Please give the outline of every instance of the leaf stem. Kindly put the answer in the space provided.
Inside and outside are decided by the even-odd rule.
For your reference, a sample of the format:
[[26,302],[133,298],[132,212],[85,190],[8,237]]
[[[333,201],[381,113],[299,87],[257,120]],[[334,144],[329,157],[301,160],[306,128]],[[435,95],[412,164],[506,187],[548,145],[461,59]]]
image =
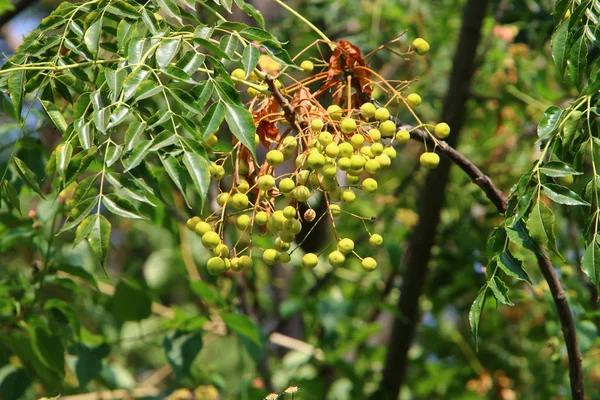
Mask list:
[[286,4],[280,0],[273,0],[299,19],[308,26],[314,31],[324,40],[329,43],[330,48],[333,50],[335,47],[335,45],[323,32],[307,19],[291,7]]

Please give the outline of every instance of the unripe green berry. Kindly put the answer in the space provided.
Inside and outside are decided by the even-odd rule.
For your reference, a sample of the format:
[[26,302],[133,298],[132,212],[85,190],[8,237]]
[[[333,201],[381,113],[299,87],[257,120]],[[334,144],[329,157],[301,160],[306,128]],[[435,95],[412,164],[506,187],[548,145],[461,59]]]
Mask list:
[[356,122],[354,119],[350,118],[344,118],[341,123],[340,128],[343,133],[347,134],[351,133],[356,130],[357,126]]
[[356,149],[360,148],[363,145],[364,141],[364,137],[360,134],[356,133],[358,134],[355,134],[351,137],[350,144]]
[[318,265],[318,257],[313,253],[308,253],[304,255],[302,259],[302,263],[305,268],[313,269],[314,268]]
[[373,234],[369,239],[369,243],[374,246],[379,246],[383,244],[383,237],[379,234]]
[[284,160],[284,156],[282,152],[278,150],[271,150],[266,154],[266,159],[268,164],[274,167],[276,167],[282,164]]
[[285,178],[280,181],[278,186],[281,193],[289,193],[294,189],[295,185],[293,179],[289,178]]
[[217,136],[213,134],[206,138],[206,143],[209,145],[207,146],[214,147],[218,142],[218,138]]
[[406,99],[407,102],[410,107],[416,107],[420,105],[422,101],[421,97],[417,94],[416,93],[412,93],[408,95]]
[[336,251],[331,252],[328,256],[328,262],[334,267],[340,267],[344,264],[345,260],[345,256],[341,252],[336,250]]
[[207,232],[211,231],[212,230],[211,225],[204,221],[199,221],[194,228],[194,232],[200,236],[202,236]]
[[367,172],[373,175],[377,173],[378,172],[380,168],[380,164],[375,160],[373,159],[369,159],[365,164],[365,166],[364,167]]
[[376,260],[371,257],[367,257],[363,259],[361,263],[362,266],[365,271],[372,271],[377,267],[377,263]]
[[440,161],[440,159],[439,155],[433,152],[424,152],[420,157],[420,164],[424,167],[428,169],[433,169],[437,167]]
[[294,150],[297,146],[297,141],[296,137],[292,136],[287,136],[282,142],[282,148],[285,149],[289,149]]
[[374,115],[376,120],[383,122],[389,120],[390,116],[390,113],[388,109],[384,107],[381,107],[376,110]]
[[300,154],[296,157],[295,164],[297,168],[301,168],[305,166],[304,165],[308,156],[306,153],[301,153],[303,154]]
[[388,156],[391,160],[394,160],[397,156],[396,150],[392,147],[391,146],[384,148],[383,153],[384,154]]
[[281,232],[280,236],[282,240],[288,243],[290,243],[294,241],[296,235],[294,232],[288,231],[283,231],[285,232]]
[[268,220],[268,215],[267,213],[263,211],[260,211],[256,213],[254,217],[254,222],[260,226],[267,224]]
[[367,119],[371,118],[375,115],[376,109],[375,105],[369,102],[362,104],[360,108],[360,109],[363,114]]
[[297,183],[301,185],[305,185],[308,181],[311,174],[310,171],[306,170],[303,170],[298,173],[297,179]]
[[350,158],[351,164],[351,169],[356,170],[363,168],[366,162],[365,157],[361,155],[357,154],[353,154]]
[[273,189],[275,185],[275,180],[273,176],[271,175],[264,175],[259,177],[257,181],[257,185],[261,190],[266,191]]
[[364,167],[360,167],[362,168],[355,169],[351,168],[348,172],[347,170],[347,176],[350,178],[355,178],[353,179],[348,179],[348,182],[351,183],[355,183],[359,182],[360,179],[359,178],[363,171],[364,171]]
[[284,252],[281,252],[279,256],[279,261],[281,264],[285,264],[291,261],[291,257],[288,253]]
[[327,109],[327,111],[329,115],[332,120],[337,120],[337,121],[341,120],[342,116],[342,110],[339,106],[335,105],[330,105]]
[[290,247],[290,243],[283,241],[279,236],[275,241],[275,249],[278,251],[287,251]]
[[346,254],[351,253],[354,249],[354,243],[351,239],[347,238],[342,238],[338,243],[338,248],[341,253]]
[[414,47],[417,54],[422,56],[428,53],[430,49],[430,47],[429,43],[425,40],[421,38],[416,38],[412,43],[412,47]]
[[225,192],[223,192],[218,195],[216,200],[218,205],[222,207],[225,206],[228,201],[229,201],[230,197],[229,193]]
[[340,187],[338,186],[334,187],[336,188],[330,189],[329,190],[329,200],[332,201],[337,202],[341,201],[341,197],[342,191]]
[[324,123],[322,119],[318,118],[316,118],[311,120],[311,129],[314,131],[319,131],[324,128]]
[[253,267],[253,262],[252,258],[246,255],[242,256],[241,256],[239,260],[239,264],[242,270],[248,270]]
[[400,144],[402,144],[407,143],[410,139],[410,133],[406,130],[398,130],[395,137],[396,141]]
[[325,132],[321,132],[318,137],[318,141],[322,146],[326,146],[332,143],[333,139],[331,133],[324,131]]
[[325,152],[328,157],[334,158],[334,159],[338,157],[339,153],[339,149],[338,145],[334,143],[331,143],[327,145],[325,149]]
[[375,157],[375,161],[383,168],[389,167],[391,164],[391,159],[385,154],[381,154]]
[[302,203],[307,201],[310,196],[310,190],[305,186],[302,185],[295,187],[292,193],[292,195],[297,201]]
[[239,257],[233,257],[230,262],[231,264],[231,268],[234,272],[238,272],[241,270],[240,261]]
[[361,188],[362,186],[362,190],[368,193],[372,193],[376,192],[378,188],[378,184],[376,180],[372,178],[366,178],[362,183]]
[[322,154],[318,153],[312,153],[308,156],[307,161],[307,165],[313,169],[318,169],[322,167],[325,163],[325,158]]
[[296,219],[287,219],[283,222],[282,229],[285,232],[290,232],[294,234],[298,234],[301,230],[302,229],[302,225],[300,221]]
[[222,243],[218,245],[213,249],[213,255],[218,257],[225,258],[227,257],[229,253],[229,249],[228,246]]
[[342,196],[342,202],[347,203],[351,203],[355,200],[356,196],[354,192],[350,189],[346,189],[348,190],[343,191]]
[[450,132],[450,128],[448,124],[444,122],[435,125],[434,132],[436,136],[442,139],[443,139],[449,136]]
[[341,213],[341,209],[339,205],[337,204],[330,204],[329,209],[331,213],[334,217],[339,215]]
[[245,79],[246,75],[243,69],[239,68],[232,70],[231,76],[234,78],[241,79]]
[[244,175],[248,173],[249,171],[249,167],[246,161],[242,160],[239,160],[238,171],[239,174]]
[[285,218],[290,219],[292,219],[296,217],[296,213],[297,213],[295,208],[291,206],[286,206],[283,210],[283,214]]
[[373,128],[369,130],[369,135],[374,142],[379,141],[381,138],[381,131],[378,129]]
[[280,253],[274,249],[266,249],[263,253],[263,261],[268,265],[273,265],[277,263],[278,263],[280,257]]
[[208,260],[207,265],[207,271],[212,275],[219,275],[223,273],[227,270],[225,260],[219,257],[213,257]]
[[351,162],[350,158],[346,157],[343,157],[338,160],[338,168],[343,171],[348,171],[351,167]]
[[379,131],[380,130],[383,137],[393,137],[395,132],[396,132],[396,125],[393,121],[389,120],[382,122],[379,127]]
[[346,179],[347,179],[348,184],[353,185],[358,184],[360,181],[360,172],[356,175],[347,175]]
[[209,249],[213,249],[219,245],[221,241],[219,235],[215,232],[211,230],[203,234],[201,239],[202,243],[205,247]]
[[308,72],[312,72],[314,68],[314,63],[309,60],[304,60],[300,65],[300,67],[303,71]]
[[240,179],[237,186],[236,187],[237,191],[241,193],[246,193],[249,189],[249,183],[244,179]]
[[251,217],[245,214],[241,214],[243,215],[238,216],[236,220],[236,225],[238,229],[242,231],[246,230],[251,223]]
[[234,208],[239,209],[237,210],[245,209],[248,205],[248,196],[245,194],[239,193],[232,195],[231,201],[230,201]]
[[374,155],[372,151],[370,146],[364,146],[360,148],[360,153],[369,159],[373,157]]
[[354,150],[354,148],[351,144],[347,142],[343,142],[338,145],[339,152],[339,156],[342,157],[349,157],[353,154]]
[[187,220],[186,225],[189,230],[194,231],[196,225],[200,222],[201,222],[201,218],[197,216],[195,216]]
[[216,180],[220,180],[224,177],[225,173],[225,171],[223,167],[214,163],[210,163],[212,164],[209,167],[209,172],[211,176],[211,179]]

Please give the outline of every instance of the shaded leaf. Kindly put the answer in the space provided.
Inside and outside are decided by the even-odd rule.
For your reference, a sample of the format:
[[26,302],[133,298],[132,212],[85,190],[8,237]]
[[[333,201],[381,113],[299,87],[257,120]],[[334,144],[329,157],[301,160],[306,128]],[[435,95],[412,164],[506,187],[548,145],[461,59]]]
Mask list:
[[588,276],[590,280],[597,289],[599,288],[600,278],[600,248],[597,243],[595,238],[587,247],[581,261],[582,271]]
[[184,154],[183,161],[201,197],[201,209],[202,209],[207,198],[210,181],[209,165],[207,159],[202,155],[190,152],[185,152]]
[[84,42],[87,48],[91,53],[95,53],[98,51],[99,41],[100,36],[102,31],[102,18],[100,18],[93,23],[92,23],[86,31],[84,35]]
[[495,276],[490,280],[488,282],[488,286],[492,291],[495,298],[503,304],[512,306],[513,304],[510,300],[508,296],[508,288],[504,282],[497,276]]
[[472,304],[470,308],[469,315],[469,321],[472,333],[477,347],[478,337],[478,330],[481,316],[483,308],[485,304],[486,297],[488,288],[487,284],[481,288],[477,297]]
[[114,294],[110,302],[111,309],[114,316],[120,321],[139,321],[151,316],[151,310],[152,302],[147,289],[143,287],[136,282],[128,280],[122,280],[116,285]]
[[103,197],[103,203],[110,212],[114,214],[125,218],[134,219],[146,219],[138,214],[140,213],[133,204],[127,200],[113,193]]
[[507,249],[497,257],[498,266],[508,275],[520,280],[527,281],[530,285],[532,283],[527,273],[522,266],[522,262],[514,257]]
[[27,185],[43,198],[45,198],[41,191],[39,184],[38,184],[36,176],[23,161],[16,157],[13,157],[13,162],[16,168],[17,172]]
[[225,118],[225,108],[221,102],[214,102],[208,109],[206,113],[202,119],[200,123],[203,129],[203,138],[206,138],[214,134],[219,128]]
[[563,115],[564,111],[558,107],[554,106],[550,106],[545,112],[541,120],[538,125],[537,132],[539,138],[545,138],[553,134],[558,128]]
[[582,173],[577,171],[567,164],[563,162],[559,161],[552,161],[545,163],[539,168],[540,172],[547,176],[554,177],[563,177],[571,175],[581,175]]
[[186,332],[178,330],[177,331],[169,332],[165,337],[163,345],[168,360],[178,378],[181,379],[189,374],[191,365],[202,348],[202,336],[197,332]]
[[551,210],[540,201],[538,201],[530,213],[527,227],[531,237],[537,241],[540,246],[544,246],[546,245],[554,252],[562,258],[556,246],[556,241],[553,230],[554,224],[554,215]]
[[553,201],[560,204],[575,206],[585,206],[590,205],[578,196],[576,193],[565,187],[555,184],[547,183],[543,185],[545,195]]
[[257,345],[262,346],[260,335],[258,328],[247,316],[239,314],[226,313],[221,315],[224,322],[227,327],[238,334],[243,336],[249,339]]
[[103,267],[105,274],[107,274],[106,267],[106,257],[109,245],[111,229],[111,225],[102,214],[97,213],[94,220],[93,220],[91,229],[87,238],[87,240],[94,254]]
[[60,109],[53,103],[49,101],[42,100],[41,103],[44,109],[49,117],[53,123],[58,129],[64,133],[67,129],[68,125],[65,120]]

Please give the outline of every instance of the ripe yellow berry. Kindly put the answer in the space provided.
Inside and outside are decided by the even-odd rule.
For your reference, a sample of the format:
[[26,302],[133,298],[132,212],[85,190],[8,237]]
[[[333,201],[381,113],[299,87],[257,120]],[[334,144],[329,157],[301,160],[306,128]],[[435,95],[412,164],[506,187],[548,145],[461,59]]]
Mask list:
[[236,187],[237,191],[241,193],[246,193],[249,189],[249,183],[244,179],[240,179],[237,186]]
[[272,166],[276,167],[282,164],[284,160],[284,156],[282,152],[278,150],[272,150],[267,153],[266,158],[268,164]]
[[297,146],[297,142],[296,137],[292,136],[287,136],[282,142],[282,148],[285,150],[294,150]]
[[245,79],[246,75],[243,69],[239,68],[235,69],[234,69],[231,74],[232,77],[238,79]]
[[189,230],[194,231],[196,224],[199,224],[197,223],[201,222],[201,218],[197,216],[195,216],[187,220],[186,225]]
[[350,118],[344,118],[341,123],[340,127],[342,132],[348,134],[348,133],[352,133],[357,127],[356,121],[354,119]]
[[430,49],[430,47],[429,43],[425,40],[421,38],[416,38],[412,43],[412,47],[414,47],[418,55],[424,55],[428,53]]
[[375,115],[376,109],[375,105],[369,102],[362,104],[360,108],[360,109],[363,114],[367,119],[371,118]]
[[325,151],[326,155],[331,158],[337,158],[339,154],[339,147],[337,144],[333,143],[330,143],[326,146]]
[[332,164],[328,164],[324,165],[321,169],[321,172],[324,177],[332,178],[336,176],[337,172],[337,167],[335,163],[330,163]]
[[349,157],[353,154],[354,150],[353,145],[347,142],[343,142],[338,145],[339,152],[339,156],[342,157]]
[[368,133],[371,138],[374,142],[376,142],[380,140],[382,135],[381,136],[381,132],[379,129],[371,128]]
[[318,264],[318,257],[313,253],[308,253],[304,255],[302,259],[302,263],[305,268],[309,268],[311,269],[315,268]]
[[334,217],[339,215],[341,213],[341,209],[339,205],[337,204],[330,204],[329,209],[331,213]]
[[219,236],[216,232],[212,231],[208,231],[202,235],[201,241],[204,246],[205,247],[209,249],[213,249],[219,245],[221,240]]
[[214,134],[206,138],[206,143],[211,147],[215,146],[218,142],[218,137]]
[[364,167],[367,172],[373,175],[377,173],[381,167],[379,163],[374,159],[369,159],[365,164],[365,166]]
[[268,265],[273,265],[279,262],[280,254],[279,252],[274,249],[266,249],[263,253],[263,261]]
[[360,180],[360,170],[357,175],[351,175],[349,174],[353,171],[349,171],[349,172],[346,178],[347,178],[347,183],[351,185],[358,184]]
[[312,72],[314,68],[314,63],[309,60],[304,60],[300,65],[300,67],[303,71],[308,72]]
[[213,257],[208,260],[207,265],[207,271],[212,275],[219,275],[226,271],[227,269],[226,265],[225,260],[219,257]]
[[343,171],[348,171],[351,167],[351,162],[350,158],[346,157],[343,157],[338,160],[338,168]]
[[229,193],[225,192],[223,192],[218,195],[216,200],[218,205],[222,207],[225,206],[228,201],[229,201],[230,197]]
[[245,214],[241,214],[243,215],[238,216],[236,220],[236,225],[238,229],[242,231],[246,230],[251,223],[251,217]]
[[372,193],[376,192],[378,188],[378,184],[376,180],[372,178],[366,178],[362,183],[361,188],[362,186],[362,190],[368,193]]
[[252,258],[246,255],[245,255],[241,257],[240,256],[239,264],[241,268],[241,269],[246,270],[250,269],[253,265],[253,261]]
[[374,115],[377,120],[381,122],[383,122],[389,120],[390,116],[390,113],[388,109],[384,107],[381,107],[376,110]]
[[383,137],[393,137],[395,132],[396,132],[396,125],[393,121],[389,120],[382,122],[379,127],[379,129],[381,132]]
[[437,137],[443,139],[449,136],[450,132],[450,128],[448,124],[443,122],[435,125],[434,132],[435,133]]
[[382,245],[383,241],[383,237],[379,234],[373,234],[369,239],[369,243],[374,246],[378,246]]
[[344,264],[345,260],[345,256],[341,252],[336,250],[336,251],[331,252],[328,257],[328,262],[334,267],[340,267]]
[[394,160],[397,156],[396,150],[392,147],[391,146],[384,148],[383,153],[384,154],[388,156],[391,160]]
[[351,169],[355,170],[359,170],[363,168],[366,162],[365,157],[361,155],[357,154],[353,154],[350,158],[351,164]]
[[285,193],[289,193],[294,189],[295,185],[294,181],[290,178],[283,178],[279,183],[279,188],[280,192]]
[[440,159],[439,155],[433,152],[424,152],[420,157],[420,164],[424,167],[428,169],[433,169],[437,167],[440,161]]
[[366,157],[369,158],[375,157],[370,146],[365,146],[361,148],[360,149],[360,153]]
[[402,144],[407,143],[410,139],[410,133],[406,130],[398,130],[395,137],[396,141],[400,144]]
[[248,96],[253,97],[254,97],[258,96],[261,92],[260,93],[257,89],[253,87],[249,87],[247,90],[247,92]]
[[347,203],[351,203],[355,200],[356,196],[354,192],[350,189],[346,189],[348,190],[343,191],[342,196],[342,202]]
[[249,202],[248,200],[248,196],[245,194],[239,193],[237,193],[233,195],[231,199],[231,203],[235,208],[239,210],[243,209],[247,207]]
[[376,260],[371,257],[367,257],[363,259],[361,263],[362,266],[365,271],[372,271],[377,267],[377,263]]
[[370,147],[372,154],[375,156],[382,154],[384,151],[384,147],[382,143],[373,143]]
[[310,190],[305,186],[301,185],[296,187],[295,187],[292,193],[292,196],[298,201],[302,203],[302,202],[306,202],[310,196]]
[[341,120],[342,116],[342,110],[339,106],[335,105],[330,105],[327,109],[327,111],[329,115],[332,120],[337,120],[337,121]]
[[201,221],[197,223],[194,229],[194,232],[200,236],[202,236],[207,232],[208,232],[212,230],[211,225],[204,221]]
[[326,146],[330,144],[333,140],[332,136],[329,132],[325,131],[323,132],[321,132],[318,137],[318,141],[322,146]]
[[308,156],[307,161],[307,165],[313,169],[317,169],[322,168],[325,163],[325,158],[322,154],[318,153],[312,153]]
[[239,257],[233,257],[230,262],[231,264],[231,269],[236,272],[238,272],[241,270],[240,261]]
[[263,211],[258,211],[260,212],[257,212],[254,218],[254,222],[259,225],[262,226],[268,223],[268,215],[267,213]]
[[364,141],[364,137],[360,134],[356,133],[358,134],[355,134],[351,137],[350,144],[356,149],[360,148],[363,145]]
[[391,159],[385,154],[381,154],[375,157],[375,161],[379,164],[380,167],[385,168],[390,166],[391,164]]
[[257,181],[257,185],[261,190],[266,191],[273,189],[275,185],[275,180],[273,176],[271,175],[264,175],[259,177]]
[[229,249],[228,246],[222,243],[218,245],[213,249],[213,255],[218,257],[225,258],[227,257],[229,253]]
[[416,107],[420,105],[422,101],[421,97],[417,94],[416,93],[412,93],[408,95],[406,99],[407,102],[410,107]]
[[316,118],[311,121],[311,129],[314,131],[320,131],[324,126],[323,120],[319,118]]
[[296,217],[296,210],[294,207],[290,206],[286,206],[283,210],[283,214],[285,218],[290,219],[292,219]]
[[338,248],[341,253],[346,254],[351,253],[354,249],[354,241],[348,238],[342,238],[338,243]]

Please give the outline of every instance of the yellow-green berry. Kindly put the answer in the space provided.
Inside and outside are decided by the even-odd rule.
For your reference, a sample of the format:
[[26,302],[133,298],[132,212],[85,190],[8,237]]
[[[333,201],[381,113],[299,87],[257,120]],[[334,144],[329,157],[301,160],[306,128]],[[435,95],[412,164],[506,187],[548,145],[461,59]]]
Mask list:
[[362,266],[365,271],[372,271],[377,267],[377,263],[376,260],[371,257],[367,257],[363,259],[361,263]]
[[314,68],[314,63],[309,60],[304,60],[300,65],[300,67],[303,71],[308,72],[312,72]]
[[332,252],[328,255],[328,262],[334,267],[340,267],[344,264],[345,260],[345,258],[344,254],[337,250]]
[[362,183],[361,188],[362,186],[362,190],[368,193],[372,193],[376,192],[378,188],[378,184],[376,180],[372,178],[366,178]]
[[433,152],[424,152],[420,157],[420,164],[424,167],[428,169],[433,169],[437,167],[440,161],[440,159],[439,155]]
[[284,156],[282,152],[278,150],[272,150],[267,153],[266,158],[268,164],[272,166],[276,167],[282,164],[284,160]]
[[261,190],[265,191],[272,190],[275,185],[275,180],[273,176],[271,175],[263,175],[259,177],[257,181],[257,185]]
[[338,248],[341,253],[346,254],[351,253],[354,249],[354,241],[348,238],[342,238],[338,243]]
[[208,260],[207,265],[207,271],[212,275],[219,275],[226,271],[227,270],[225,260],[219,257],[213,257]]
[[416,93],[412,93],[407,96],[406,100],[410,107],[416,107],[420,105],[422,101],[421,97],[417,94]]
[[219,245],[221,241],[220,237],[219,236],[216,232],[212,231],[208,231],[202,235],[202,240],[201,238],[202,243],[205,247],[209,249],[213,249]]
[[379,234],[373,234],[369,239],[369,243],[374,246],[379,246],[383,244],[383,237]]
[[376,109],[375,105],[369,102],[362,104],[360,108],[360,109],[363,114],[367,119],[371,118],[375,115]]
[[443,139],[449,136],[450,132],[450,128],[448,124],[444,122],[435,125],[434,132],[436,136],[442,139]]
[[374,115],[376,120],[383,122],[389,120],[390,116],[390,113],[388,109],[384,107],[381,107],[376,110]]
[[410,139],[410,133],[406,130],[398,130],[395,136],[396,141],[400,144],[402,144],[407,143]]
[[304,255],[302,259],[302,263],[305,268],[313,269],[314,268],[318,265],[318,257],[313,253],[308,253]]
[[416,38],[412,43],[412,47],[414,47],[418,55],[424,55],[428,53],[430,49],[430,47],[429,43],[425,40],[421,38]]

